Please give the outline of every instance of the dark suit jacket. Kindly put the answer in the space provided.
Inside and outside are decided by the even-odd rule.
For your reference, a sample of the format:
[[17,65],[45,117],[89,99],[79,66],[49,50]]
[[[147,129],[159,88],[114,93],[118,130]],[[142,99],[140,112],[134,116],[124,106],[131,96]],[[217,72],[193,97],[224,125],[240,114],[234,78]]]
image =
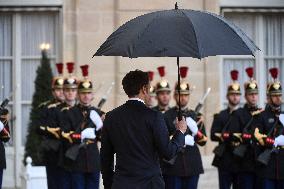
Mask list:
[[[181,149],[184,144],[184,135],[179,131],[177,131],[170,142],[167,127],[162,114],[147,107],[141,102],[133,100],[129,100],[123,105],[113,110],[106,115],[102,132],[101,164],[102,168],[102,173],[105,189],[129,188],[134,189],[157,189],[164,188],[164,184],[161,173],[159,162],[159,156],[170,159]],[[113,168],[114,154],[116,154],[116,161],[115,172]]]

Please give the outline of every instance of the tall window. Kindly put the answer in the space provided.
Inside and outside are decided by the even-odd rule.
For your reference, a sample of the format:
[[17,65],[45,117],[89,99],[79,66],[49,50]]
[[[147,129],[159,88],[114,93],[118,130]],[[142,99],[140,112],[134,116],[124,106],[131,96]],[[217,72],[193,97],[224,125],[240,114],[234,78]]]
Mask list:
[[[243,12],[239,13],[235,12],[225,12],[224,16],[238,26],[260,47],[261,51],[257,54],[255,58],[248,56],[227,56],[222,59],[222,76],[223,78],[221,87],[222,97],[222,103],[225,107],[227,103],[226,97],[225,99],[227,85],[231,82],[230,73],[231,69],[235,69],[239,71],[239,81],[242,87],[242,92],[244,92],[243,84],[249,79],[245,72],[245,68],[250,67],[254,67],[255,73],[258,83],[263,83],[262,88],[260,88],[262,94],[261,105],[263,105],[265,101],[264,97],[265,97],[266,88],[265,87],[267,82],[272,81],[268,69],[272,67],[276,67],[280,69],[279,78],[284,85],[283,77],[280,76],[284,74],[283,64],[284,62],[284,13],[247,13]],[[244,99],[242,96],[241,102],[244,103]]]
[[[21,95],[21,137],[22,145],[25,144],[29,119],[29,115],[31,106],[32,96],[34,92],[34,81],[36,74],[36,70],[39,64],[40,64],[41,54],[39,47],[42,42],[51,44],[50,55],[52,67],[53,66],[58,55],[59,39],[59,15],[57,11],[38,11],[36,12],[21,12],[1,13],[0,18],[0,74],[0,82],[1,88],[0,96],[1,100],[12,92],[15,87],[20,87]],[[21,70],[20,83],[15,83],[14,79],[15,77],[14,68],[16,67]],[[19,62],[13,61],[17,59],[20,60]],[[13,123],[11,123],[11,128],[13,128]],[[17,120],[17,117],[13,118]]]
[[[0,101],[4,99],[5,98],[7,98],[11,97],[12,93],[12,62],[13,58],[12,53],[12,15],[10,14],[0,14]],[[10,110],[10,114],[12,118],[10,123],[12,126],[13,114],[11,107],[12,101],[7,108]],[[10,144],[12,144],[12,141],[10,141]],[[13,132],[13,130],[10,131]]]

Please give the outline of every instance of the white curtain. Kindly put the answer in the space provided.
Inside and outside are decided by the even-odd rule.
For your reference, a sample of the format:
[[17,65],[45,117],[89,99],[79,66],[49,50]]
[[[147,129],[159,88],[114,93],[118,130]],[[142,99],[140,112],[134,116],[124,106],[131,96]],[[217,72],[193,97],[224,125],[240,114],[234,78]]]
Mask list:
[[[27,129],[29,122],[29,113],[31,108],[31,104],[32,98],[34,91],[34,82],[36,75],[36,70],[40,63],[41,54],[40,47],[39,49],[41,43],[48,43],[51,45],[51,49],[49,51],[49,57],[56,57],[58,50],[58,43],[57,39],[59,34],[58,31],[58,12],[37,12],[35,13],[21,13],[21,41],[22,45],[21,52],[22,56],[21,69],[22,76],[21,80],[22,96],[21,94],[22,100],[22,144],[24,145],[26,141]],[[51,64],[54,69],[55,61],[51,59]]]
[[[243,94],[244,90],[243,84],[249,79],[246,74],[245,69],[248,67],[255,67],[255,60],[252,58],[248,58],[244,59],[242,58],[238,58],[238,56],[237,56],[233,58],[225,58],[223,61],[223,72],[222,91],[224,98],[226,95],[227,86],[232,82],[230,74],[231,69],[232,70],[238,70],[239,72],[239,76],[238,80],[241,86],[241,90]],[[242,29],[252,40],[254,40],[256,35],[255,32],[255,26],[256,28],[255,19],[255,15],[251,14],[228,13],[227,13],[226,12],[225,17],[230,20],[236,25]],[[223,99],[223,106],[227,105],[226,99]],[[243,95],[241,100],[243,105],[244,100]]]
[[55,40],[58,34],[57,30],[59,26],[56,26],[57,20],[57,16],[56,12],[38,12],[34,13],[23,13],[21,16],[21,25],[22,47],[22,55],[25,56],[39,56],[40,54],[40,44],[44,42],[50,44],[51,46],[50,53],[51,55],[55,55],[57,51],[57,45]]
[[[4,14],[0,13],[0,102],[4,99],[8,97],[11,97],[12,93],[12,40],[12,15],[8,14]],[[13,118],[13,113],[12,108],[11,110],[11,105],[8,105],[7,109],[8,108],[10,112],[10,116]],[[11,133],[13,133],[13,119],[12,119],[11,118],[10,125]],[[8,145],[12,145],[13,141],[11,140],[10,140]]]
[[9,15],[0,14],[0,101],[6,97],[11,93],[12,83],[12,17],[13,16]]

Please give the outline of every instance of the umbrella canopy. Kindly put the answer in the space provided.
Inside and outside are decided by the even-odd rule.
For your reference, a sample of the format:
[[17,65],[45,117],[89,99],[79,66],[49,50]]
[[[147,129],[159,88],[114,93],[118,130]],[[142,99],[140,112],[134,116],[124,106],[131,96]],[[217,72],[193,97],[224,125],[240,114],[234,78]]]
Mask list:
[[106,40],[97,51],[94,56],[120,56],[133,58],[140,57],[191,57],[200,59],[207,56],[224,55],[253,55],[258,48],[248,36],[240,29],[232,23],[220,16],[209,12],[179,9],[159,11],[139,16],[129,21],[120,27],[113,33]]
[[[110,35],[93,56],[119,56],[132,58],[143,57],[177,57],[178,75],[178,86],[180,86],[179,57],[191,57],[200,59],[207,56],[224,55],[253,55],[258,48],[250,38],[240,29],[232,23],[220,16],[209,12],[192,10],[178,9],[177,2],[175,5],[175,9],[154,12],[139,16],[127,22]],[[179,101],[179,119],[181,119],[181,115],[180,98]]]

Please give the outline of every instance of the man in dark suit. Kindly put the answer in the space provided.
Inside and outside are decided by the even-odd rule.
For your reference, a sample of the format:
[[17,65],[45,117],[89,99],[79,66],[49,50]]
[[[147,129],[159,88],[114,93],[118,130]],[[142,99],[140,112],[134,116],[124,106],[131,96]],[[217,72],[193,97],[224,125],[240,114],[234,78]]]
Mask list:
[[[110,112],[106,115],[102,132],[101,162],[103,181],[105,189],[129,188],[134,189],[157,189],[164,188],[164,182],[162,178],[159,162],[159,156],[169,160],[183,147],[185,142],[184,133],[187,128],[185,120],[177,121],[176,126],[176,132],[170,141],[167,129],[162,113],[148,108],[144,103],[149,97],[149,80],[148,73],[137,70],[129,72],[124,78],[122,82],[123,88],[129,99],[126,103]],[[116,154],[116,161],[115,172],[113,167],[114,161],[114,154]]]

